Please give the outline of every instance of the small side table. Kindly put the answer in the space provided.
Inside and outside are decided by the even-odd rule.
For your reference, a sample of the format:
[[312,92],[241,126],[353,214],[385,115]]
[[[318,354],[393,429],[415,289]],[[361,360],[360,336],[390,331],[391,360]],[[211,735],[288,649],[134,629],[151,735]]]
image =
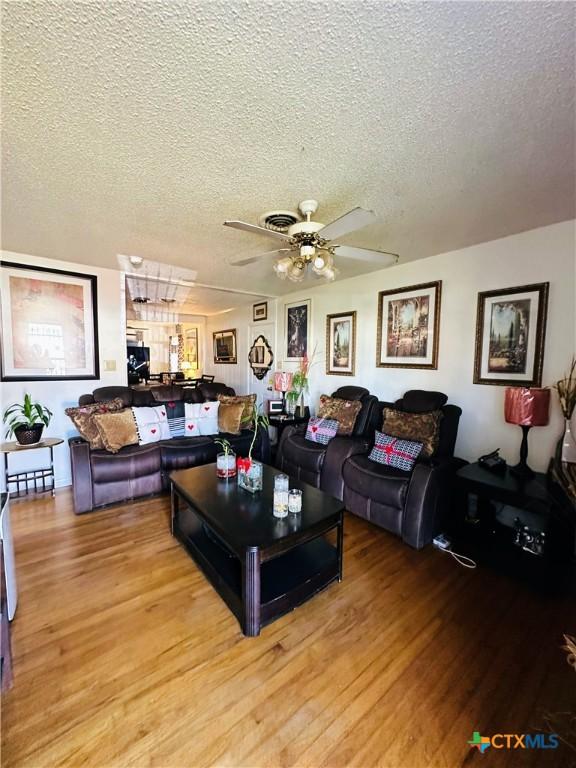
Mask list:
[[457,539],[470,544],[477,550],[480,557],[484,555],[497,560],[517,571],[526,568],[542,575],[568,563],[574,555],[576,523],[576,511],[563,504],[554,493],[547,476],[542,473],[535,473],[534,477],[524,482],[515,477],[508,468],[502,474],[492,472],[475,463],[464,467],[456,473],[456,489],[460,513],[453,522],[454,526],[453,532]]
[[[34,483],[33,492],[37,493],[49,491],[55,496],[53,448],[64,442],[62,438],[47,438],[34,445],[21,445],[17,442],[5,442],[0,444],[0,452],[3,458],[6,491],[10,491],[9,484],[16,485],[16,492],[10,492],[11,497],[17,497],[28,494],[30,490],[28,486],[30,482]],[[49,449],[50,465],[39,469],[9,473],[9,455],[37,449]],[[20,485],[24,485],[21,491]]]

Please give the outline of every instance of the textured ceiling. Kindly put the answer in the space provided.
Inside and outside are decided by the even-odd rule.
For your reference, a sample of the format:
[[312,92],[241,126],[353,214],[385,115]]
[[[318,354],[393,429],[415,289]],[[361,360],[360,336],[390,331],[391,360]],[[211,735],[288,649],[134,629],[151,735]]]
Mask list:
[[[342,242],[401,253],[401,261],[416,259],[572,217],[574,213],[574,3],[461,2],[431,3],[335,2],[207,0],[203,2],[109,0],[53,2],[3,2],[3,159],[2,236],[5,249],[114,268],[121,252],[197,270],[199,282],[265,293],[286,292],[294,285],[277,281],[268,265],[231,268],[228,259],[275,248],[275,241],[221,227],[226,217],[257,222],[259,214],[274,207],[294,209],[300,199],[314,196],[322,204],[315,219],[327,222],[358,204],[376,210],[380,221]],[[372,265],[342,265],[342,277],[376,268]]]

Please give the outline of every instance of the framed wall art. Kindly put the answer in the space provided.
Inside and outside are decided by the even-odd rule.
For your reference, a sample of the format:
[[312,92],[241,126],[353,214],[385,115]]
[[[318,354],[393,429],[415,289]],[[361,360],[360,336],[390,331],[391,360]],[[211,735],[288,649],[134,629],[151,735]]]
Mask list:
[[198,368],[198,328],[193,328],[186,330],[185,353],[185,361],[189,363],[191,367]]
[[99,378],[99,363],[97,309],[97,276],[5,262],[0,266],[0,287],[2,295],[1,322],[0,378],[4,381],[78,380]]
[[355,371],[356,341],[356,311],[344,313],[326,315],[326,375],[354,375]]
[[257,303],[253,305],[253,321],[259,321],[266,320],[268,316],[268,301],[262,301],[264,302]]
[[236,341],[236,329],[228,329],[213,333],[214,359],[214,363],[219,364],[237,364]]
[[377,354],[376,363],[378,367],[387,367],[429,369],[437,369],[441,299],[441,280],[397,289],[379,292],[378,299]]
[[549,283],[536,284],[478,293],[478,299],[474,372],[474,383],[511,386],[541,387],[545,338]]
[[286,304],[285,307],[285,347],[286,351],[285,360],[295,362],[300,361],[302,357],[309,355],[310,351],[311,331],[311,302],[309,299]]

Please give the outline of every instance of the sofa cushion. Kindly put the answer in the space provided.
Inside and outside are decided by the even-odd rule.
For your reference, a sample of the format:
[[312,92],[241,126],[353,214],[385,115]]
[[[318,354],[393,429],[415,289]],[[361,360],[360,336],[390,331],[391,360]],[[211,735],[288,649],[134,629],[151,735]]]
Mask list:
[[364,455],[354,455],[346,460],[343,469],[343,474],[345,485],[357,494],[365,498],[369,498],[381,504],[391,507],[401,509],[403,508],[410,479],[410,473],[374,462]]
[[282,450],[284,459],[291,464],[300,468],[305,471],[317,474],[321,471],[324,462],[326,451],[326,446],[306,440],[303,435],[296,434],[292,434],[284,441]]
[[375,444],[370,453],[368,459],[384,465],[407,471],[412,471],[415,462],[422,450],[422,443],[401,439],[376,431]]
[[133,445],[120,449],[116,454],[103,450],[92,451],[90,457],[92,476],[94,483],[116,482],[152,474],[160,472],[160,451],[157,444],[140,446]]
[[309,420],[307,426],[305,437],[306,440],[319,444],[326,445],[336,436],[338,429],[338,421],[316,417]]
[[446,404],[448,397],[444,393],[432,391],[420,390],[409,390],[404,395],[401,401],[402,408],[406,411],[413,413],[423,413],[440,409]]
[[215,461],[219,448],[210,437],[202,436],[197,437],[173,438],[159,443],[162,469],[166,472],[174,470],[207,464]]
[[239,435],[241,430],[241,424],[245,409],[243,402],[233,403],[220,402],[218,412],[218,430],[222,433],[229,433],[235,435]]
[[95,450],[104,449],[104,444],[93,418],[94,414],[100,414],[121,411],[124,407],[122,399],[118,398],[110,401],[94,403],[71,408],[66,408],[65,411],[82,437],[89,442],[91,449]]
[[205,436],[218,434],[218,418],[219,402],[216,401],[212,402],[206,402],[197,404],[185,403],[186,435],[201,435]]
[[130,407],[133,403],[133,392],[129,387],[123,386],[107,386],[98,388],[93,391],[93,396],[94,402],[105,402],[117,399],[121,399],[124,407]]
[[202,396],[204,401],[216,401],[219,395],[227,395],[231,396],[235,395],[235,390],[220,382],[200,382],[197,387]]
[[425,413],[409,413],[393,408],[384,408],[382,430],[387,434],[397,438],[419,442],[423,444],[421,457],[432,457],[438,448],[440,434],[440,422],[443,417],[442,411],[433,411]]
[[324,394],[320,396],[320,404],[317,416],[321,418],[334,420],[338,422],[338,435],[343,436],[347,436],[352,435],[358,414],[362,408],[362,403],[358,400],[349,400],[333,397]]
[[244,395],[240,396],[236,395],[232,396],[219,394],[217,399],[222,404],[242,404],[243,408],[241,419],[241,424],[242,428],[251,428],[254,420],[254,408],[257,398],[256,394]]
[[184,399],[184,395],[183,388],[179,386],[167,385],[162,385],[160,386],[152,387],[150,390],[154,399],[157,403],[176,402]]
[[94,414],[93,418],[103,443],[106,450],[116,454],[122,447],[133,445],[139,443],[135,419],[131,409],[130,408],[117,412],[98,414]]
[[133,407],[132,410],[137,428],[139,445],[142,445],[160,441],[162,439],[169,439],[171,436],[167,415],[167,410],[165,405],[150,407]]

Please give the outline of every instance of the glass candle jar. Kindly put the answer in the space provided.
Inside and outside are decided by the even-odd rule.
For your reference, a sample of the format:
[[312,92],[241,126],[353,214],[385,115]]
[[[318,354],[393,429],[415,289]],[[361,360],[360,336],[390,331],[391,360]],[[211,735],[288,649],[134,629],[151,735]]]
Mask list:
[[287,475],[283,474],[275,475],[274,483],[273,510],[274,517],[283,518],[288,515],[288,497],[289,479]]
[[296,514],[301,512],[302,508],[302,491],[298,489],[290,489],[288,496],[288,511],[292,514]]

